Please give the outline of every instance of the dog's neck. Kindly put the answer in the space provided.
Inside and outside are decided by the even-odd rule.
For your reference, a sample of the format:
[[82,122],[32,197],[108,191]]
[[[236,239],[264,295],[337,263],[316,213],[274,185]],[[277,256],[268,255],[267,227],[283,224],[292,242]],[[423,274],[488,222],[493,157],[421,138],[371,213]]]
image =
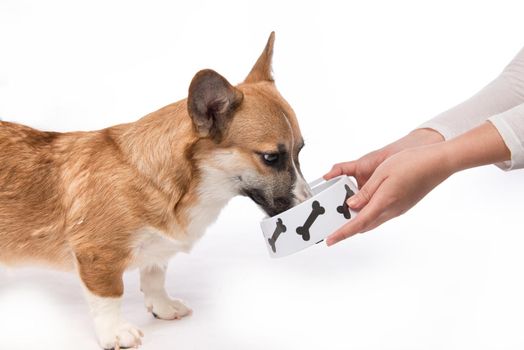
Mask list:
[[157,186],[169,192],[168,187],[180,186],[179,181],[187,182],[191,176],[192,166],[187,156],[188,148],[198,141],[189,116],[186,111],[184,101],[180,101],[149,114],[135,122],[118,126],[112,128],[117,141],[127,160],[136,168],[140,175],[146,177]]
[[[164,195],[167,203],[166,216],[174,215],[178,227],[182,226],[185,231],[199,231],[201,229],[190,226],[197,224],[203,228],[216,219],[220,211],[236,193],[234,185],[225,173],[208,161],[214,149],[212,140],[200,138],[194,128],[186,107],[186,99],[178,102],[167,106],[142,118],[136,122],[113,127],[110,132],[119,146],[127,162],[131,163],[141,177],[153,184],[159,192]],[[206,217],[195,217],[196,213],[203,213]]]

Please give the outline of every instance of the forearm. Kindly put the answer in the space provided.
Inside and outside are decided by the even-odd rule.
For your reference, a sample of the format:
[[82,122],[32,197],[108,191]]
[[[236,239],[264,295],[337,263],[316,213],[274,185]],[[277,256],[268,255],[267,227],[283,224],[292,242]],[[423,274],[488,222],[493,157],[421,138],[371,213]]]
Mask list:
[[446,166],[450,174],[466,169],[479,166],[497,163],[509,160],[511,156],[510,152],[496,128],[489,122],[484,122],[483,124],[453,139],[441,143],[435,146],[442,155],[444,161],[443,166]]
[[444,141],[444,137],[438,132],[432,129],[423,128],[414,130],[405,136],[394,142],[384,147],[380,151],[383,153],[384,159],[389,157],[397,153],[406,149],[429,145],[432,144]]

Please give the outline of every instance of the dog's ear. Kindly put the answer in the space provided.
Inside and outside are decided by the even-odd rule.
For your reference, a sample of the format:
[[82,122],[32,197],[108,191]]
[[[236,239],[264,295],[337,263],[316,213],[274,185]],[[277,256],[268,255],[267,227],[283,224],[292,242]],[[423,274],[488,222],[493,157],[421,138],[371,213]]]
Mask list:
[[275,32],[272,32],[269,37],[268,41],[264,50],[246,78],[244,82],[247,83],[253,83],[261,81],[268,81],[272,82],[274,81],[272,73],[272,61],[274,42],[275,36]]
[[210,137],[218,141],[221,137],[223,132],[226,128],[235,110],[241,103],[243,99],[243,95],[241,91],[232,86],[226,79],[216,72],[207,68],[198,72],[193,78],[189,88],[188,99],[188,112],[199,135],[203,137]]

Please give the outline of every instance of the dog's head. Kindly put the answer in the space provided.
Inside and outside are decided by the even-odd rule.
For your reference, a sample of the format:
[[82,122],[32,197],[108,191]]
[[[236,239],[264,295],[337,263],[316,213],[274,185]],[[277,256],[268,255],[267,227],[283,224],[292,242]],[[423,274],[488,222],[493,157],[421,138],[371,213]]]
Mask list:
[[243,83],[233,87],[223,76],[211,70],[204,70],[197,73],[191,82],[188,98],[188,111],[198,135],[207,140],[207,153],[212,156],[207,159],[206,167],[213,168],[219,186],[230,186],[236,193],[249,197],[261,207],[270,217],[290,208],[308,198],[311,194],[300,170],[299,153],[304,143],[294,111],[278,92],[275,86],[271,71],[271,63],[275,33],[271,33],[266,47]]

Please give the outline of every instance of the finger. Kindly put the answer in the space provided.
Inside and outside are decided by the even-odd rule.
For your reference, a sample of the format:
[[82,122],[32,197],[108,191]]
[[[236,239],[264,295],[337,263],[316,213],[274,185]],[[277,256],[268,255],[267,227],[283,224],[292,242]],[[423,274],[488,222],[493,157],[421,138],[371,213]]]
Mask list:
[[359,210],[365,206],[371,199],[384,180],[385,178],[379,173],[374,173],[362,187],[359,192],[354,195],[347,200],[347,205],[351,208],[355,210]]
[[356,168],[356,163],[355,161],[351,161],[349,162],[339,163],[334,165],[330,171],[324,175],[324,179],[328,180],[337,176],[343,175],[343,174],[351,176],[354,175]]
[[356,175],[354,176],[357,182],[357,185],[359,189],[363,187],[366,183],[369,177],[359,176]]
[[[396,212],[387,206],[381,205],[377,207],[378,211],[377,212],[374,216],[375,218],[367,224],[365,228],[358,233],[364,233],[370,231],[374,229],[397,216],[399,215],[394,213]],[[379,202],[378,198],[377,200],[377,204]],[[377,197],[375,196],[374,200]],[[368,206],[371,205],[370,203]]]
[[370,230],[378,226],[383,222],[381,213],[384,211],[382,201],[372,201],[366,206],[365,206],[355,218],[336,231],[327,238],[326,242],[328,246],[335,244],[358,233],[362,233]]
[[360,219],[359,221],[360,216],[357,216],[354,220],[347,223],[328,237],[326,241],[327,246],[331,246],[358,233],[365,228],[365,219]]
[[376,203],[371,203],[370,205],[365,207],[355,218],[346,224],[329,236],[326,241],[326,245],[330,246],[354,235],[358,233],[369,231],[370,229],[374,227],[375,221],[379,216],[381,211],[379,207]]

